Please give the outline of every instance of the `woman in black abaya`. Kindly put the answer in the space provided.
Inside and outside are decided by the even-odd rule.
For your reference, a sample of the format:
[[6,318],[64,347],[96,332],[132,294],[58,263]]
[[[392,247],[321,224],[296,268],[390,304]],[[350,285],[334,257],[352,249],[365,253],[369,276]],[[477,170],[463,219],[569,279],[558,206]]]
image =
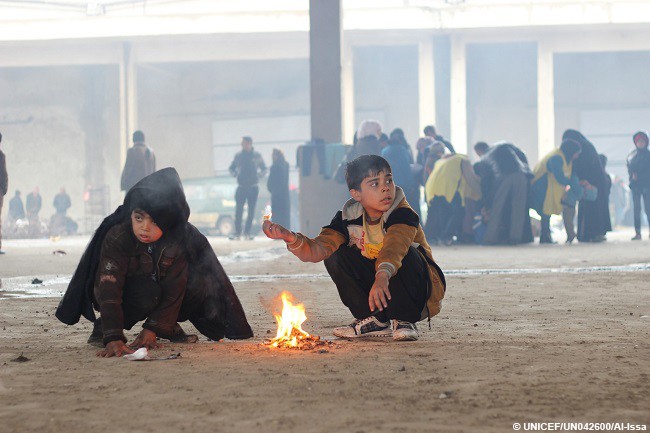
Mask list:
[[582,181],[586,181],[598,190],[596,201],[581,199],[578,205],[578,224],[577,237],[580,242],[601,242],[606,240],[606,233],[612,229],[609,211],[609,203],[610,185],[608,181],[608,176],[603,167],[598,152],[594,146],[583,134],[576,130],[568,129],[563,134],[563,140],[570,139],[577,141],[582,145],[582,153],[573,163],[573,172]]

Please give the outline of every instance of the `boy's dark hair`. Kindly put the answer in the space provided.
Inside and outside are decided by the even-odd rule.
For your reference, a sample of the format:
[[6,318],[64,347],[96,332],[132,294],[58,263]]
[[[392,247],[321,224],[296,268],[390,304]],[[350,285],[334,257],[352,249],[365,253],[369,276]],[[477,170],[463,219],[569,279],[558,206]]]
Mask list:
[[486,153],[489,148],[489,146],[486,142],[480,141],[474,145],[474,148],[475,152],[482,152]]
[[253,142],[253,141],[252,137],[248,136],[244,136],[243,135],[242,140],[252,144]]
[[428,133],[432,133],[434,135],[436,135],[436,130],[434,126],[432,125],[428,125],[424,128],[423,132],[426,136]]
[[145,141],[145,137],[143,132],[139,130],[138,130],[134,132],[132,137],[133,143],[144,143]]
[[349,189],[361,190],[360,189],[362,181],[367,177],[374,176],[383,171],[385,173],[392,173],[392,170],[388,162],[380,156],[376,155],[362,155],[347,164],[345,175],[347,184]]

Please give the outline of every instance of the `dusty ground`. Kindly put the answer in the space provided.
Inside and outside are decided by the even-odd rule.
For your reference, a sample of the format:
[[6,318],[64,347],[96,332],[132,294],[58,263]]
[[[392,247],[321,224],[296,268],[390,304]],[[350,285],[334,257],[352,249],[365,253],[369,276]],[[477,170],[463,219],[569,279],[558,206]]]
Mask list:
[[[650,268],[610,267],[650,262],[650,240],[631,244],[628,232],[610,234],[610,241],[599,245],[435,248],[435,255],[444,270],[449,271],[447,296],[442,313],[431,321],[432,329],[421,323],[421,340],[411,343],[338,341],[324,353],[270,350],[260,344],[276,329],[269,307],[281,289],[289,290],[307,306],[306,331],[326,337],[331,335],[331,328],[351,321],[321,264],[302,264],[287,254],[280,243],[263,240],[236,243],[211,239],[237,289],[257,337],[244,342],[209,342],[204,338],[196,345],[165,345],[157,354],[183,353],[180,360],[140,363],[94,357],[95,349],[84,344],[91,328],[87,322],[70,328],[56,321],[53,314],[61,291],[74,268],[87,239],[69,239],[58,241],[5,241],[6,256],[0,256],[0,277],[4,281],[0,301],[0,432],[369,432],[512,432],[512,424],[538,421],[621,422],[650,425]],[[45,285],[29,285],[34,276],[45,280]],[[64,256],[52,255],[57,248],[68,252]],[[28,362],[13,362],[22,353]],[[494,270],[520,270],[502,275]],[[583,272],[564,272],[581,267]],[[588,268],[603,266],[597,273]]]

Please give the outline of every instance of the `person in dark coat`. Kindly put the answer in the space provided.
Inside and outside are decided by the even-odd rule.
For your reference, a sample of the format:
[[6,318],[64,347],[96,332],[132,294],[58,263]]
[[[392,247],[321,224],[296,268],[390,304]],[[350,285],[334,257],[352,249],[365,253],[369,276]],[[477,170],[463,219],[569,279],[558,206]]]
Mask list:
[[[416,159],[416,163],[423,168],[425,164],[428,155],[429,147],[436,141],[430,137],[422,137],[417,140],[416,146],[417,154]],[[421,184],[424,185],[425,179],[421,180]]]
[[50,218],[49,228],[51,236],[75,234],[78,228],[78,224],[67,215],[67,211],[71,206],[71,200],[64,187],[63,186],[53,200],[53,205],[56,211]]
[[56,213],[65,216],[68,210],[71,206],[71,202],[70,197],[66,192],[65,188],[61,187],[60,191],[55,197],[53,203]]
[[270,168],[270,172],[267,182],[267,187],[271,195],[272,220],[278,224],[288,228],[290,227],[290,208],[289,185],[289,165],[284,156],[282,150],[275,148],[272,153],[273,162]]
[[[250,338],[253,334],[234,289],[208,241],[188,220],[190,212],[178,174],[174,168],[166,168],[144,178],[129,190],[122,205],[99,226],[84,253],[67,289],[56,311],[56,318],[69,325],[77,323],[82,315],[95,324],[88,342],[107,346],[96,355],[105,357],[120,356],[140,347],[156,348],[156,336],[176,342],[195,342],[197,337],[186,335],[178,323],[189,320],[202,334],[215,341],[223,338],[238,339]],[[129,329],[141,320],[145,320],[142,331],[132,344],[127,347],[123,329]],[[96,319],[95,310],[100,311],[100,318]]]
[[[406,139],[402,129],[396,128],[390,133],[390,139],[395,141],[402,147],[402,153],[407,156],[408,166],[408,171],[404,170],[404,176],[409,178],[401,179],[395,176],[395,169],[392,163],[394,173],[394,177],[396,184],[402,187],[405,193],[408,202],[413,210],[421,217],[420,200],[420,180],[422,176],[422,166],[417,165],[413,155],[413,151]],[[384,153],[385,147],[381,154],[384,158],[388,159]],[[393,151],[388,152],[392,156],[396,153]],[[402,164],[402,161],[394,161],[398,164]]]
[[608,176],[602,165],[597,151],[593,144],[579,131],[568,129],[563,134],[563,140],[571,139],[581,143],[581,152],[573,164],[573,172],[580,180],[586,182],[597,189],[597,195],[595,200],[581,199],[578,204],[577,240],[581,242],[601,242],[606,240],[606,233],[612,230],[609,209],[609,197]]
[[[1,217],[4,198],[8,190],[8,175],[6,167],[6,162],[5,155],[0,149],[0,254],[4,254],[4,251],[2,249],[2,222]],[[2,136],[0,133],[0,144],[2,141]]]
[[42,205],[42,199],[40,193],[39,187],[37,185],[33,191],[26,198],[26,204],[25,208],[26,212],[26,216],[29,222],[29,226],[28,233],[31,238],[39,237],[41,234],[41,225],[39,215]]
[[529,167],[525,153],[511,143],[498,143],[488,148],[479,161],[474,166],[476,173],[481,179],[482,202],[485,212],[488,216],[487,229],[483,238],[483,244],[515,244],[533,242],[532,232],[528,210],[528,198],[530,182],[533,176],[532,172]]
[[629,176],[629,187],[632,192],[634,217],[635,235],[631,240],[641,240],[641,199],[643,199],[643,203],[649,226],[650,226],[650,151],[648,150],[649,136],[647,131],[639,131],[634,134],[633,139],[636,149],[627,157],[627,165]]
[[436,128],[432,125],[427,125],[423,131],[425,136],[430,137],[436,141],[443,143],[446,148],[448,149],[451,154],[454,154],[455,152],[453,145],[442,136],[437,134]]
[[134,132],[132,137],[134,145],[128,150],[124,168],[121,177],[121,190],[126,192],[134,185],[142,179],[156,171],[156,160],[153,150],[145,144],[145,137],[143,132],[138,130]]
[[244,205],[247,203],[248,207],[248,214],[244,231],[244,236],[248,239],[253,239],[251,232],[252,222],[255,217],[256,205],[259,192],[259,180],[265,176],[267,169],[262,157],[253,147],[253,139],[248,136],[243,136],[241,142],[242,150],[236,154],[229,168],[231,175],[237,178],[238,186],[235,195],[236,206],[235,219],[235,233],[229,237],[233,240],[239,239],[242,234],[242,222]]
[[420,185],[417,183],[411,168],[412,166],[412,160],[407,148],[397,139],[393,138],[388,141],[388,146],[382,150],[381,155],[391,165],[393,178],[396,185],[401,187],[404,192],[407,201],[413,210],[420,216],[419,199],[419,193]]
[[10,225],[14,223],[19,219],[25,219],[25,211],[22,199],[21,198],[21,192],[17,189],[13,198],[9,202],[9,206],[8,213]]

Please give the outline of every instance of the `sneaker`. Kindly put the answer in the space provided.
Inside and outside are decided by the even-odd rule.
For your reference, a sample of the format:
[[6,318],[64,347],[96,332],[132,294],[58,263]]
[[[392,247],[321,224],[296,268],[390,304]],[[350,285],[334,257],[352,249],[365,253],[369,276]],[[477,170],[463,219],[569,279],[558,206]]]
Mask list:
[[246,235],[243,237],[247,240],[254,240],[255,238],[255,236],[247,234],[248,235]]
[[418,330],[415,324],[410,322],[397,320],[391,320],[391,324],[393,333],[393,340],[398,341],[413,341],[418,340],[419,336]]
[[87,343],[93,346],[104,348],[103,339],[103,333],[101,323],[101,317],[95,320],[93,326],[93,330],[87,341]]
[[634,237],[630,239],[633,240],[641,240],[642,238],[641,234],[640,233],[636,233]]
[[377,337],[389,337],[392,335],[392,331],[388,322],[382,322],[374,316],[370,316],[364,319],[357,319],[351,324],[347,326],[335,328],[333,332],[334,335],[341,338]]
[[228,238],[230,240],[238,240],[240,239],[240,235],[232,234],[233,235],[229,235]]

